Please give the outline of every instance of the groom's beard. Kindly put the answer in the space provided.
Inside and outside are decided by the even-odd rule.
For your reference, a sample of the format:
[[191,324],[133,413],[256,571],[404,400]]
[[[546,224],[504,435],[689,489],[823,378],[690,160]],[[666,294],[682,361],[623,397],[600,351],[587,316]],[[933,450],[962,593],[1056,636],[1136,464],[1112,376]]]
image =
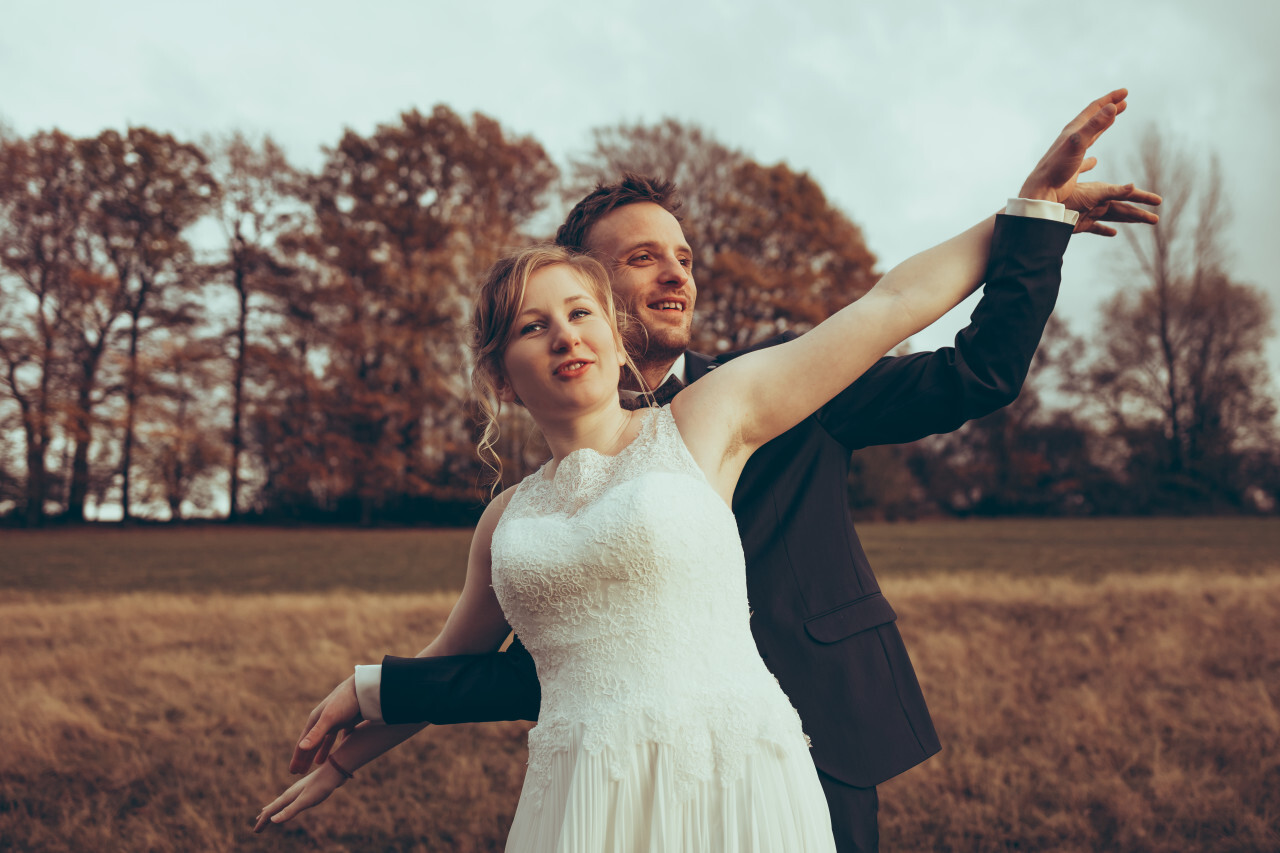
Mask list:
[[[630,313],[632,318],[631,326],[624,335],[624,345],[651,390],[660,383],[675,361],[686,352],[691,342],[691,324],[646,326],[638,321],[636,312],[632,309]],[[624,389],[638,391],[643,389],[629,374],[621,385]]]
[[[687,345],[674,349],[666,347],[658,348],[651,345],[641,354],[633,354],[631,358],[645,380],[646,389],[642,389],[629,370],[622,385],[624,389],[637,391],[644,390],[654,390],[662,381],[673,364],[687,349]],[[686,342],[689,336],[685,336]],[[683,381],[684,377],[678,377]]]

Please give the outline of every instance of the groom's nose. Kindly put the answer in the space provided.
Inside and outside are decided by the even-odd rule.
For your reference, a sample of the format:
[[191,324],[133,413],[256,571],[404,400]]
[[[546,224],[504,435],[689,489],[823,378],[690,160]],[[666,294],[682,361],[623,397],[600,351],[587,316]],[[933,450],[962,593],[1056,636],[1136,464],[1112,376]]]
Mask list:
[[661,262],[659,283],[676,287],[683,287],[690,279],[689,271],[676,256],[666,256]]

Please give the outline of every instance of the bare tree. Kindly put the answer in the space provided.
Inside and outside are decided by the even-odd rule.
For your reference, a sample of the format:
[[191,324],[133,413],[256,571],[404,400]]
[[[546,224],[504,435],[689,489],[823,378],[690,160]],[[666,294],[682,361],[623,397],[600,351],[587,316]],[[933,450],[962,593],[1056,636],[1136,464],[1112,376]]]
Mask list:
[[1105,306],[1099,344],[1101,351],[1088,372],[1090,394],[1104,406],[1117,433],[1129,436],[1131,445],[1153,440],[1161,445],[1154,461],[1169,477],[1201,483],[1220,494],[1239,491],[1232,483],[1234,462],[1241,452],[1273,438],[1275,407],[1263,350],[1270,333],[1270,307],[1262,290],[1235,281],[1228,275],[1224,231],[1229,219],[1218,162],[1197,163],[1188,153],[1172,148],[1153,127],[1142,138],[1139,154],[1139,183],[1164,197],[1157,226],[1124,232],[1141,288],[1119,291]]
[[298,200],[300,178],[276,143],[267,136],[256,146],[238,131],[225,139],[207,144],[212,156],[211,168],[218,185],[214,214],[227,241],[226,257],[213,271],[227,280],[237,296],[237,314],[230,338],[235,347],[231,355],[233,365],[229,473],[229,520],[235,520],[240,512],[241,463],[245,445],[245,390],[249,356],[249,330],[252,305],[285,287],[295,271],[276,256],[276,239],[282,232],[294,227],[305,209]]

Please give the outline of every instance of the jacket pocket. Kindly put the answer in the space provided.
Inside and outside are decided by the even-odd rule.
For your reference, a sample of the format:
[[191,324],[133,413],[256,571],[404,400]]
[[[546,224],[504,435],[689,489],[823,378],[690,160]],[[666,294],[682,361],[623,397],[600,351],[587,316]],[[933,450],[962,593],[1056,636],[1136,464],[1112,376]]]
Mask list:
[[853,601],[828,612],[810,618],[804,622],[806,631],[812,639],[825,644],[835,643],[855,634],[895,621],[896,614],[882,593],[876,592]]

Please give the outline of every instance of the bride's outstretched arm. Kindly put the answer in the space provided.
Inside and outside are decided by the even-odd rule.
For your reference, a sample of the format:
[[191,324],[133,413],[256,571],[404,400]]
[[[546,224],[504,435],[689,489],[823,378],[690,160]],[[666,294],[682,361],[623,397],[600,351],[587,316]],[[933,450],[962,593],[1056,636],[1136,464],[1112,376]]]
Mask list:
[[[421,652],[419,656],[474,654],[496,651],[511,631],[491,587],[491,537],[513,490],[509,489],[491,502],[477,524],[470,550],[467,575],[463,589],[439,635]],[[387,726],[364,723],[357,728],[326,758],[333,736],[322,736],[301,753],[295,751],[293,766],[308,767],[318,751],[320,765],[261,810],[255,821],[254,832],[260,832],[270,823],[283,823],[305,810],[319,804],[346,781],[345,773],[351,773],[421,730],[426,724]],[[308,726],[318,727],[314,711]]]
[[[737,358],[682,394],[673,406],[691,450],[709,476],[723,475],[721,486],[730,488],[736,471],[755,448],[797,424],[857,378],[891,348],[936,320],[980,286],[985,273],[994,217],[896,266],[867,294],[797,340]],[[1094,159],[1085,157],[1088,149],[1124,109],[1126,92],[1121,88],[1093,102],[1066,126],[1023,186],[1020,197],[1061,203],[1082,212],[1076,229],[1106,234],[1115,232],[1097,224],[1100,219],[1149,222],[1156,217],[1120,199],[1158,204],[1159,198],[1126,185],[1078,184],[1078,175],[1094,166]]]

